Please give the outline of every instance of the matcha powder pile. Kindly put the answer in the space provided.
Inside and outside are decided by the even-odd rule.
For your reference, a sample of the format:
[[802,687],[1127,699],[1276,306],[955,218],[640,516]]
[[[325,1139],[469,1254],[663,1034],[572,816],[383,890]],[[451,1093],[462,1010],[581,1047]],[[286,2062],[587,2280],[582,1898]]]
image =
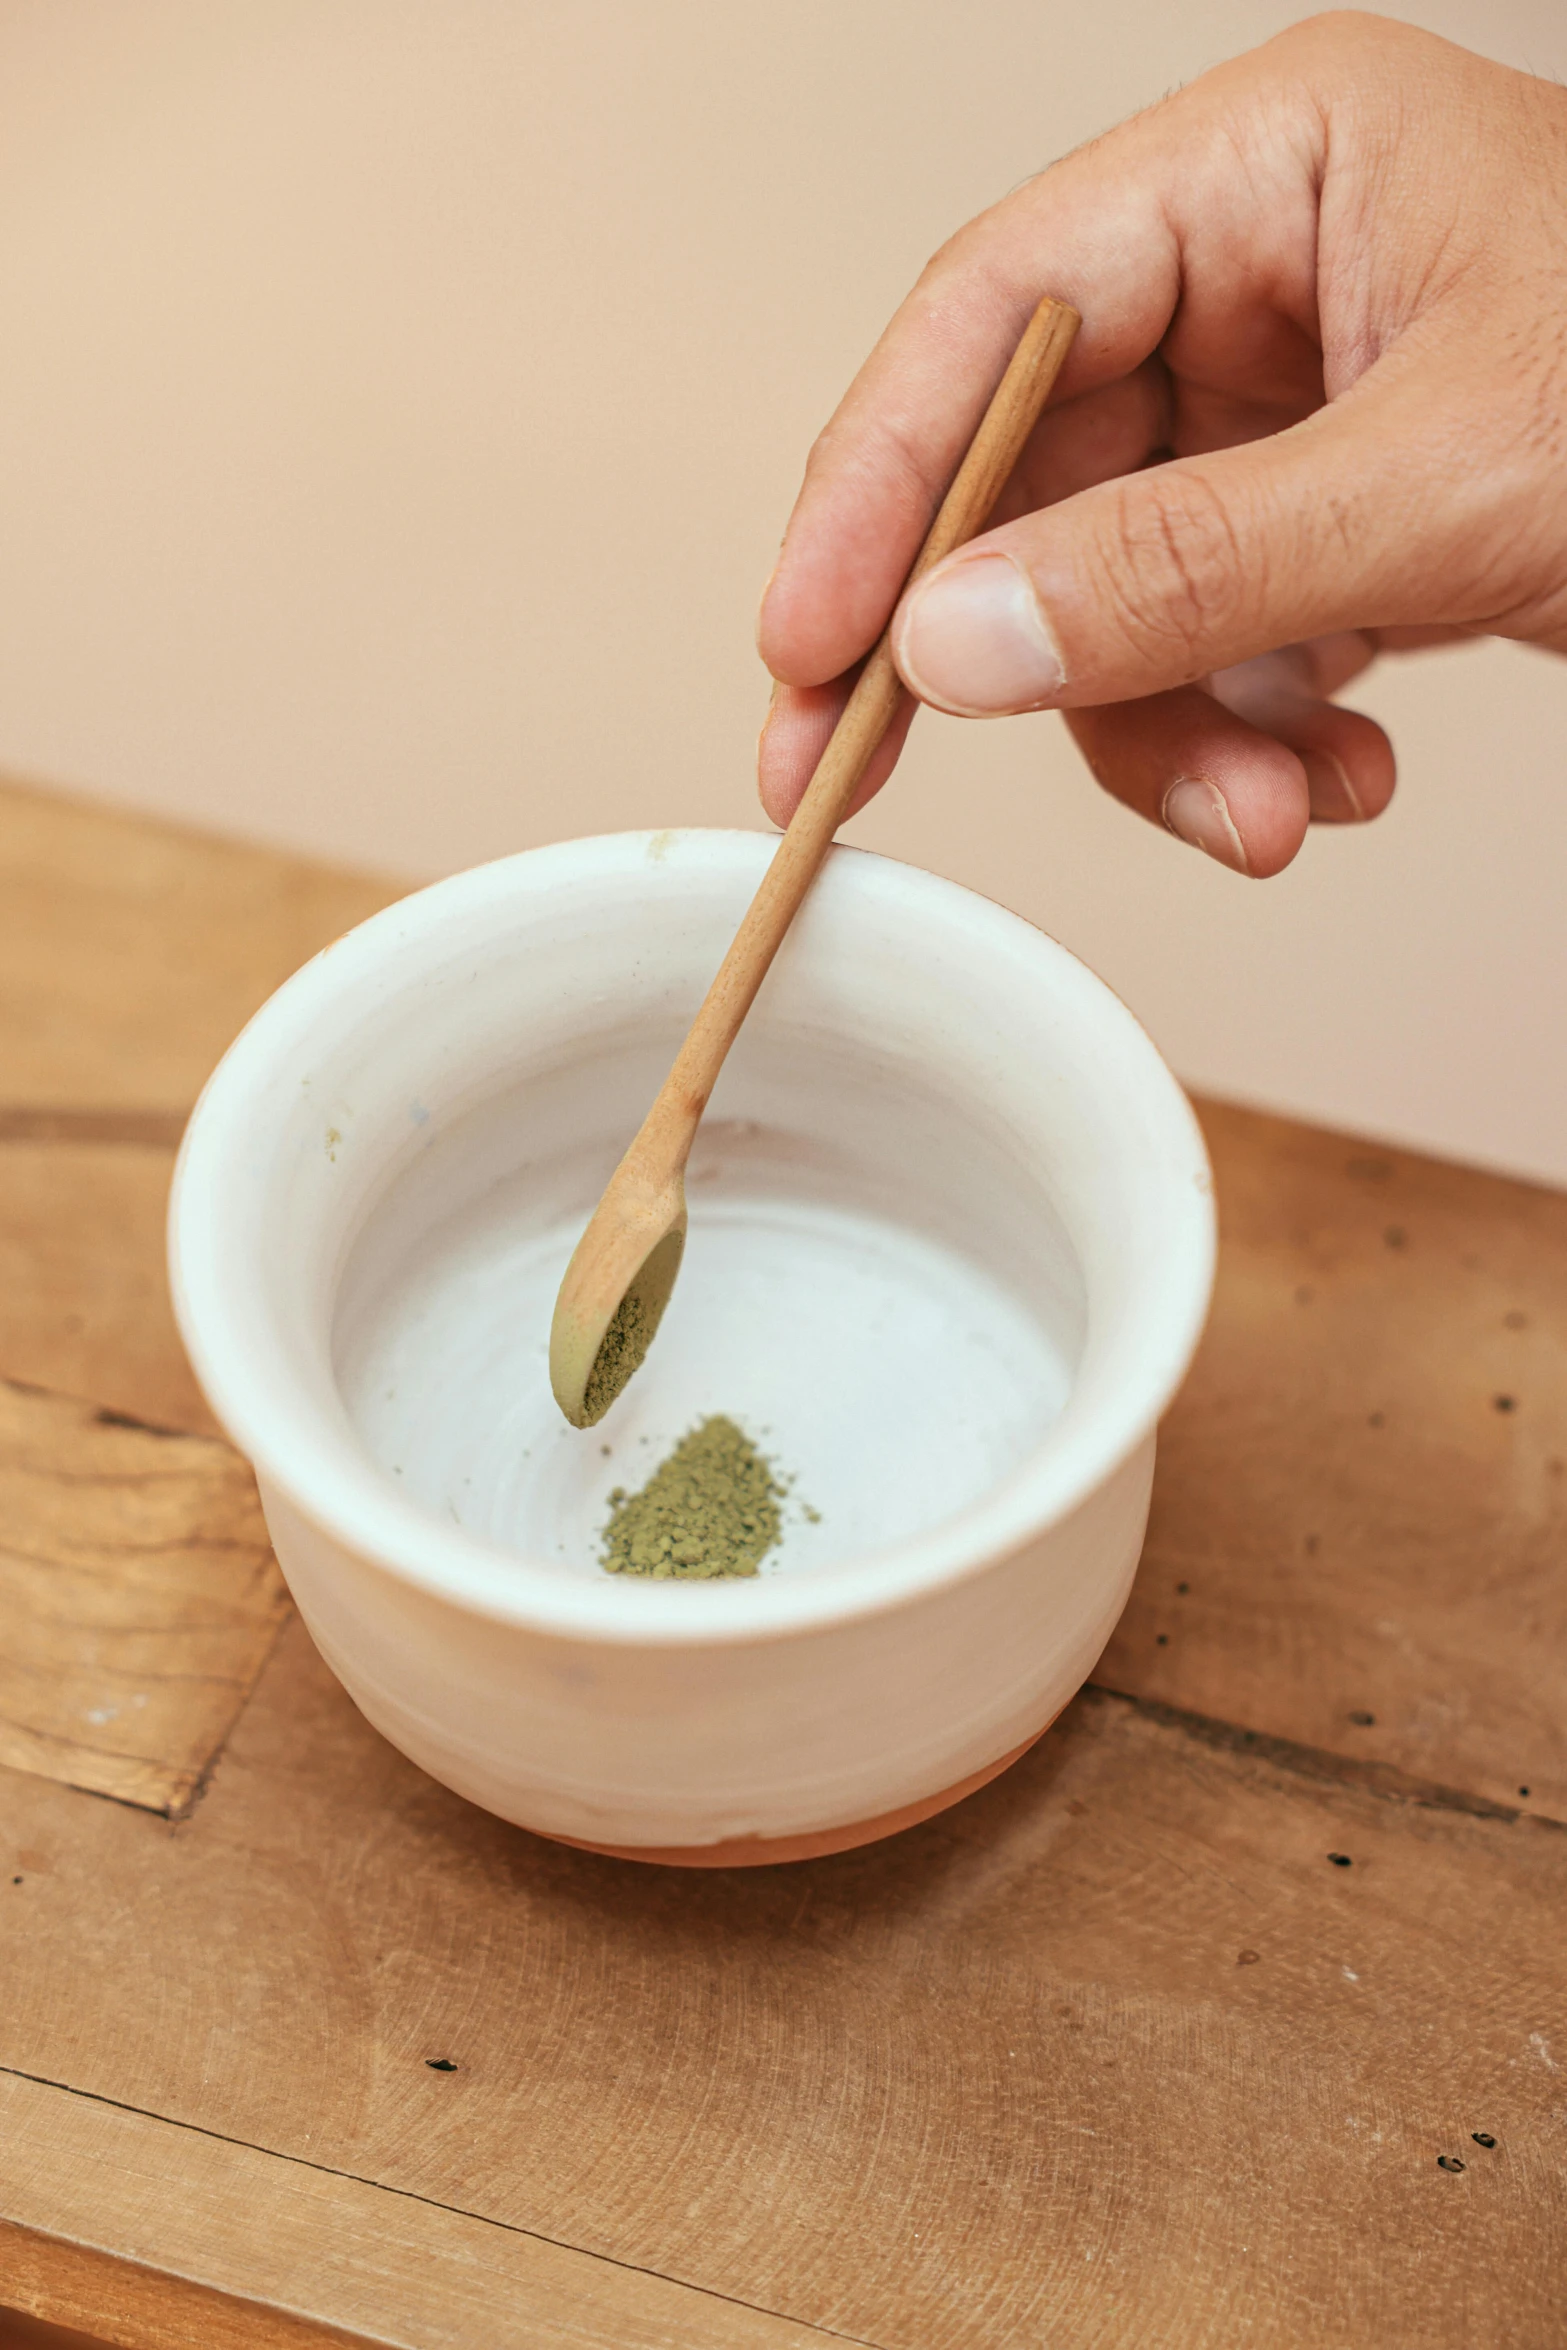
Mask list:
[[609,1496],[611,1514],[604,1530],[603,1564],[608,1572],[663,1578],[704,1579],[756,1575],[760,1561],[779,1539],[781,1486],[768,1463],[733,1420],[719,1414],[703,1420],[677,1446],[644,1487],[634,1494],[617,1487]]

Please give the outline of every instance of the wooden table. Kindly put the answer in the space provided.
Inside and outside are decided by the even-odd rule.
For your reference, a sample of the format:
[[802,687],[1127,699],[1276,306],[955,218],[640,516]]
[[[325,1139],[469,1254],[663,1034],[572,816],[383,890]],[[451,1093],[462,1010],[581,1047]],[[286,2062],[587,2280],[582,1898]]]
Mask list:
[[1543,1191],[1210,1105],[1225,1241],[1212,1331],[1165,1436],[1151,1534],[1134,1598],[1091,1687],[1025,1762],[939,1821],[871,1850],[814,1864],[694,1877],[579,1855],[493,1821],[426,1780],[363,1723],[286,1610],[242,1467],[217,1438],[177,1346],[161,1284],[161,1214],[174,1140],[202,1077],[243,1016],[308,952],[390,894],[375,884],[13,790],[0,799],[0,1551],[0,2301],[124,2345],[375,2344],[786,2350],[847,2340],[889,2350],[1357,2345],[1550,2350],[1567,2341],[1567,1202]]

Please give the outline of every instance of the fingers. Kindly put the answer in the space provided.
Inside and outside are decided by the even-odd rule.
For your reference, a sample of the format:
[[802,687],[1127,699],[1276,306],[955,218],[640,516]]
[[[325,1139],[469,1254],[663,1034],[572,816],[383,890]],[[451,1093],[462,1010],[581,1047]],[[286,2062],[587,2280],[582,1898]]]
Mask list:
[[1423,383],[1405,368],[1368,376],[1340,401],[1288,430],[1239,447],[1149,468],[991,530],[932,571],[906,596],[893,625],[893,649],[901,674],[922,700],[964,716],[1117,702],[1185,685],[1277,646],[1350,630],[1455,617],[1477,585],[1464,498],[1432,498],[1453,419]]
[[1283,869],[1300,849],[1310,817],[1309,783],[1300,757],[1273,738],[1229,712],[1210,694],[1192,685],[1137,702],[1073,711],[1067,722],[1095,777],[1122,802],[1236,872],[1262,879]]
[[861,658],[880,632],[929,522],[1027,319],[1046,291],[1074,303],[1084,322],[1054,397],[1057,407],[1133,376],[1153,358],[1171,325],[1212,412],[1184,445],[1196,448],[1230,416],[1249,414],[1254,390],[1279,423],[1305,412],[1323,396],[1316,327],[1317,195],[1325,153],[1325,115],[1285,46],[1277,45],[1215,73],[1058,163],[976,220],[937,255],[895,317],[813,450],[759,625],[761,652],[774,675],[796,685],[820,685]]
[[[1143,463],[1164,439],[1169,423],[1168,385],[1162,369],[1155,364],[1050,412],[1043,418],[998,506],[998,512],[1022,512],[1053,502]],[[797,805],[851,689],[854,670],[823,684],[777,685],[757,747],[759,791],[764,808],[775,823],[786,824]],[[850,813],[862,807],[892,774],[916,706],[913,698],[870,765]]]
[[1364,635],[1353,633],[1284,649],[1212,677],[1209,690],[1231,712],[1295,752],[1301,760],[1308,783],[1311,819],[1317,822],[1365,822],[1381,814],[1391,800],[1397,775],[1389,737],[1374,720],[1322,698],[1367,666],[1375,649]]
[[1156,358],[1113,382],[1048,409],[1038,422],[1010,481],[1005,485],[989,520],[992,527],[1139,468],[1157,452],[1166,450],[1172,428],[1171,384],[1166,370]]
[[[758,647],[773,676],[793,685],[823,685],[863,657],[885,627],[916,553],[1034,304],[1030,291],[1000,309],[985,278],[959,285],[966,336],[976,347],[941,362],[954,373],[924,376],[925,341],[932,333],[917,289],[815,447],[758,620]],[[1085,360],[1085,323],[1040,423],[995,510],[1004,519],[1141,465],[1169,436],[1169,392],[1164,370],[1142,350]],[[1100,380],[1075,391],[1091,360]],[[1150,318],[1147,331],[1156,342],[1161,319]]]
[[[758,647],[774,676],[795,685],[822,685],[861,658],[881,633],[936,509],[1040,294],[1050,290],[1085,312],[1084,322],[1051,400],[1055,408],[1133,375],[1153,354],[1179,297],[1179,260],[1174,235],[1161,218],[1157,188],[1092,198],[1088,173],[1069,164],[1049,176],[1051,198],[1026,190],[964,232],[937,258],[894,319],[814,448],[759,620]],[[1151,420],[1132,421],[1124,462],[1139,463],[1152,444]],[[1050,437],[1047,422],[1025,467],[1034,478]],[[1146,402],[1146,380],[1131,397]]]
[[[881,633],[929,525],[1041,291],[1022,270],[969,269],[940,263],[904,304],[812,452],[777,567],[765,593],[758,625],[758,647],[774,677],[801,687],[824,684],[862,658]],[[1107,338],[1085,322],[1052,397],[1056,406],[1131,373],[1153,351],[1176,295],[1173,248],[1164,267],[1164,301],[1151,310],[1137,348],[1095,355],[1093,345]],[[1053,280],[1050,289],[1072,300],[1072,284]],[[1151,442],[1134,430],[1137,463]]]
[[[1460,257],[1367,285],[1333,265],[1331,229],[1363,180],[1373,188],[1403,116],[1395,66],[1418,37],[1370,18],[1333,17],[1284,35],[1055,166],[965,231],[932,262],[818,443],[758,625],[762,655],[783,684],[760,748],[764,802],[781,819],[795,805],[844,695],[836,685],[875,641],[922,535],[1025,320],[1044,289],[1074,302],[1086,319],[1060,385],[984,536],[911,590],[891,624],[894,655],[911,692],[959,715],[1061,707],[1109,788],[1247,872],[1274,872],[1296,852],[1307,821],[1352,821],[1377,812],[1393,789],[1392,755],[1379,728],[1326,700],[1380,641],[1499,626],[1520,609],[1502,493],[1474,462],[1474,414],[1500,402],[1510,377],[1498,360],[1487,390],[1453,354],[1473,351]],[[1418,173],[1393,189],[1407,234],[1430,211]],[[863,802],[893,762],[887,745],[860,794]]]
[[1261,879],[1281,871],[1299,851],[1309,822],[1361,822],[1380,814],[1392,796],[1396,772],[1390,743],[1374,721],[1321,699],[1317,688],[1342,682],[1365,665],[1373,649],[1364,637],[1347,636],[1273,653],[1208,681],[1139,700],[1067,713],[1070,728],[1100,784],[1132,808],[1233,870]]
[[[789,824],[852,689],[855,673],[826,685],[814,687],[777,686],[758,743],[758,787],[764,811],[780,827]],[[896,764],[918,705],[911,696],[905,696],[902,708],[867,767],[847,814],[857,813],[884,784]]]

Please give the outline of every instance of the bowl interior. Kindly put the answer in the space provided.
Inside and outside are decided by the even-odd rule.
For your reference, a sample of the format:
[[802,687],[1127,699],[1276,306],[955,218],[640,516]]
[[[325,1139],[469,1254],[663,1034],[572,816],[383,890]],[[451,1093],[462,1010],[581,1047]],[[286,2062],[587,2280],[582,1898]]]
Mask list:
[[983,1126],[976,1133],[949,1089],[888,1063],[868,1026],[803,1036],[781,988],[752,1016],[715,1095],[688,1173],[689,1241],[665,1325],[643,1368],[595,1430],[569,1428],[548,1388],[547,1338],[556,1289],[591,1208],[679,1041],[672,1027],[613,1006],[565,1065],[549,1065],[451,1124],[376,1206],[350,1257],[334,1317],[334,1359],[346,1410],[372,1458],[425,1508],[495,1545],[569,1573],[597,1577],[611,1489],[639,1486],[680,1436],[713,1412],[736,1419],[787,1481],[782,1539],[761,1564],[762,1575],[818,1571],[942,1526],[1013,1474],[1062,1413],[1081,1350],[1085,1304],[1081,1266],[1034,1169]]

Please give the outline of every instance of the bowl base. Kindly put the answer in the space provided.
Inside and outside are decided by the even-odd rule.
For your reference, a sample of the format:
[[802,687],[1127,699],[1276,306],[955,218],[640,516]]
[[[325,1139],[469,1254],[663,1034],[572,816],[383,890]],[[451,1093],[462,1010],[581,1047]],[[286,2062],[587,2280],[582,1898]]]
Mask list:
[[809,1860],[846,1852],[883,1839],[924,1822],[983,1788],[1029,1751],[1059,1717],[1054,1718],[1000,1758],[933,1795],[875,1817],[829,1829],[791,1836],[742,1836],[707,1845],[683,1847],[647,1847],[612,1845],[536,1830],[548,1840],[611,1857],[670,1867],[715,1868],[749,1867]]

